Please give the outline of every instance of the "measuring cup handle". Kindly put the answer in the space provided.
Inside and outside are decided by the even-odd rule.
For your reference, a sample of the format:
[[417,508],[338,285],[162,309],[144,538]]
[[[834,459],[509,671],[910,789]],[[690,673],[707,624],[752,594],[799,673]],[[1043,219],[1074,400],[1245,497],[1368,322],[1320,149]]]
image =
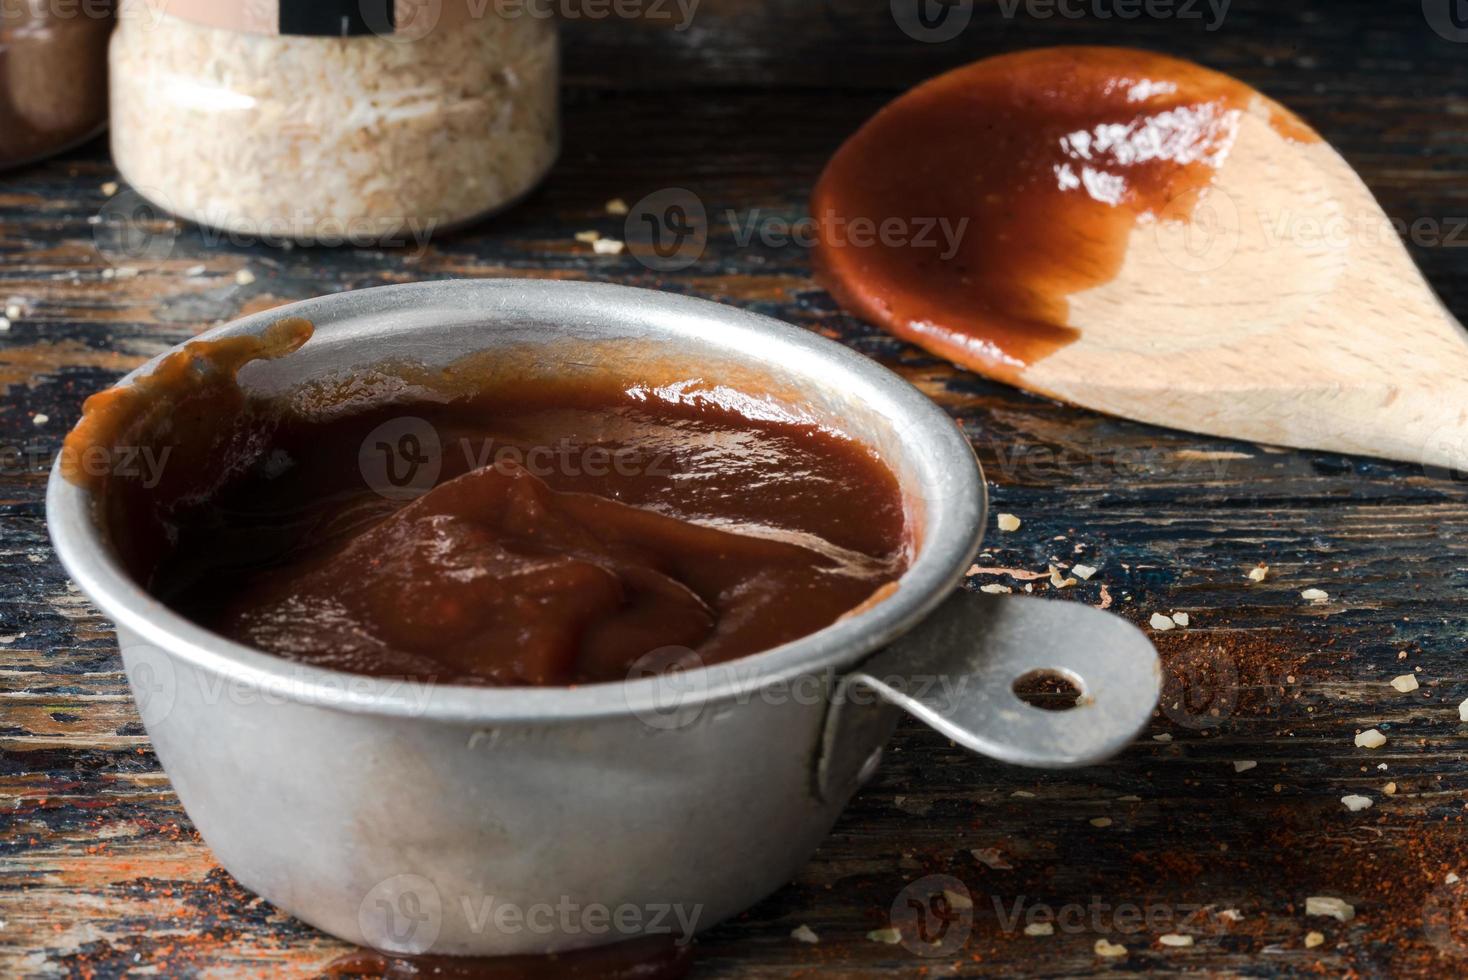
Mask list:
[[[845,682],[863,686],[967,748],[1010,764],[1042,768],[1076,767],[1107,759],[1130,743],[1149,720],[1158,701],[1162,675],[1156,651],[1144,632],[1121,618],[1074,602],[965,592],[956,594],[918,627],[864,663]],[[1037,672],[1060,675],[1082,693],[1076,705],[1068,710],[1043,710],[1025,702],[1014,692],[1015,681]]]

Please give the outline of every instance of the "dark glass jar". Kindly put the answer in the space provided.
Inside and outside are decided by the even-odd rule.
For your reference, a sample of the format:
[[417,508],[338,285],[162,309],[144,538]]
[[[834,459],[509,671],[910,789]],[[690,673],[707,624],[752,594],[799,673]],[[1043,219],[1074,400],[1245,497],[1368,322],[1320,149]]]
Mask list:
[[92,138],[105,127],[107,116],[107,45],[114,21],[113,0],[0,0],[0,168],[14,167],[47,157]]

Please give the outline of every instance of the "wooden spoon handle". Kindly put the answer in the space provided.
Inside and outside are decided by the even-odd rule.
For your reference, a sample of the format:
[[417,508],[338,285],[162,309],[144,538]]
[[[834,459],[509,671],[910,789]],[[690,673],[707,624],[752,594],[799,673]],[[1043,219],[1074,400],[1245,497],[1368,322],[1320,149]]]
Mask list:
[[1362,424],[1362,432],[1373,439],[1374,444],[1362,449],[1365,453],[1422,464],[1430,468],[1446,470],[1451,474],[1468,474],[1468,367],[1462,374],[1454,375],[1425,376],[1419,383],[1401,391],[1388,403],[1383,405],[1370,421]]
[[1364,352],[1359,377],[1379,377],[1379,382],[1344,387],[1313,409],[1326,415],[1314,423],[1328,438],[1320,447],[1415,463],[1452,473],[1468,473],[1468,334],[1443,310],[1442,321],[1429,330],[1405,330],[1406,324],[1396,324],[1414,342],[1418,371],[1404,371],[1400,351],[1392,351],[1395,331],[1382,333],[1383,356],[1377,364]]
[[[1321,308],[1305,320],[1191,357],[1175,354],[1155,359],[1129,352],[1081,350],[1085,341],[1038,364],[1024,375],[1025,387],[1090,408],[1155,424],[1266,444],[1379,457],[1426,466],[1433,474],[1468,473],[1468,336],[1440,307],[1402,305]],[[1341,343],[1343,324],[1351,343]]]

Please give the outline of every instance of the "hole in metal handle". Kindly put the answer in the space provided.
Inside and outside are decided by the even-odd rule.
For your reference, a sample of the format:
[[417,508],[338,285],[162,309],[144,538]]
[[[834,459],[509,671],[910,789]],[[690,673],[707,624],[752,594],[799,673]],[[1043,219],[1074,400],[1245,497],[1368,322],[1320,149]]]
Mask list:
[[1018,677],[1011,684],[1011,690],[1022,703],[1041,710],[1059,712],[1072,710],[1086,703],[1089,699],[1083,678],[1067,670],[1050,667],[1032,669]]
[[[1073,602],[1013,596],[997,596],[963,591],[955,594],[917,628],[865,662],[843,681],[907,712],[970,750],[1016,765],[1057,769],[1093,764],[1111,757],[1131,742],[1149,720],[1157,704],[1162,674],[1155,649],[1145,634],[1122,618]],[[861,714],[838,701],[829,717],[817,784],[823,787],[841,767],[843,724],[855,731]],[[1037,677],[1066,680],[1080,695],[1064,710],[1044,710],[1015,685]]]

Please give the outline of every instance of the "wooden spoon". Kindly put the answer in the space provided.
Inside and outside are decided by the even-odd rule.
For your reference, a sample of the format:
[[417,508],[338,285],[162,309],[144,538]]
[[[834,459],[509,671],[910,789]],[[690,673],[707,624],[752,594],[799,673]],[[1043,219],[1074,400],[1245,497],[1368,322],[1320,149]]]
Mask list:
[[1119,48],[1052,48],[990,58],[924,83],[882,110],[837,152],[816,187],[812,209],[821,231],[816,274],[846,308],[963,365],[1041,394],[1140,421],[1264,443],[1365,454],[1468,471],[1468,338],[1432,292],[1368,189],[1338,153],[1288,110],[1237,80],[1177,59]]

